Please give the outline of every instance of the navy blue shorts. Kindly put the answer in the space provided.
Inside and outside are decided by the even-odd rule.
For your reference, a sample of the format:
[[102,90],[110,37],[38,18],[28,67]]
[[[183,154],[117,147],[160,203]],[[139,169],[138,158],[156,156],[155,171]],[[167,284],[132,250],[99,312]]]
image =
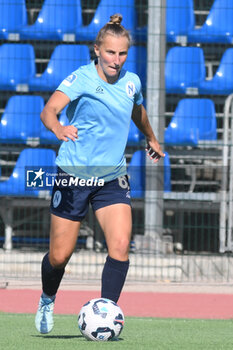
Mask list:
[[71,176],[58,168],[58,173],[56,177],[53,189],[50,208],[51,213],[57,216],[76,221],[82,221],[85,217],[89,208],[89,202],[92,206],[93,211],[95,211],[106,206],[119,203],[123,203],[131,205],[130,196],[130,189],[127,175],[120,177],[109,182],[102,183],[102,185],[94,178],[90,179],[85,184],[85,180],[82,179],[78,182],[74,183],[78,178]]

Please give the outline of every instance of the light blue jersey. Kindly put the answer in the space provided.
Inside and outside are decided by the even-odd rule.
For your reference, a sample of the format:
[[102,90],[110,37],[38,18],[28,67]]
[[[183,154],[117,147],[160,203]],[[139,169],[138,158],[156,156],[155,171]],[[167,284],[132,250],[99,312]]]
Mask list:
[[93,176],[97,176],[102,178],[106,181],[110,181],[118,177],[126,174],[126,162],[124,154],[128,136],[132,110],[135,103],[139,105],[142,103],[143,99],[141,91],[141,83],[139,77],[135,74],[122,69],[119,78],[114,84],[110,84],[102,80],[99,76],[94,62],[81,67],[65,79],[59,86],[57,90],[64,92],[71,100],[67,110],[67,114],[70,124],[78,128],[78,139],[74,141],[70,140],[62,143],[55,163],[64,171],[74,176],[87,179]]

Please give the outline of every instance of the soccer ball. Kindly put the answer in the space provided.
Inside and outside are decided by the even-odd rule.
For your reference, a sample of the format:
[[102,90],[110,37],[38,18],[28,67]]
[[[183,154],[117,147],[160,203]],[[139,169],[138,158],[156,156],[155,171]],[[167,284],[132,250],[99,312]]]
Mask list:
[[78,325],[81,332],[86,339],[94,341],[107,341],[116,339],[120,334],[123,328],[124,322],[124,315],[120,307],[114,302],[108,299],[104,298],[98,298],[88,301],[81,309],[78,318]]

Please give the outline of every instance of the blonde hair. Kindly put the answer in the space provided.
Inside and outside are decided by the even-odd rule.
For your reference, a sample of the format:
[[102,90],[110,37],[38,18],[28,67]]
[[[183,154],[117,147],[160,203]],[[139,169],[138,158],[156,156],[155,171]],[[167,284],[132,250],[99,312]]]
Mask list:
[[125,29],[121,24],[123,18],[121,14],[115,14],[111,16],[110,17],[110,21],[105,24],[100,30],[97,35],[96,40],[96,45],[99,46],[101,45],[103,41],[105,36],[108,34],[116,36],[124,36],[128,39],[129,43],[129,48],[132,44],[132,39],[128,30]]

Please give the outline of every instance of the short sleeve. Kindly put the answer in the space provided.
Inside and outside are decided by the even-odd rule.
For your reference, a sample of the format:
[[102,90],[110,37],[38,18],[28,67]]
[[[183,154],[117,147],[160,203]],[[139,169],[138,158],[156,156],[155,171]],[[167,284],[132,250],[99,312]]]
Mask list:
[[134,102],[135,103],[138,105],[141,105],[143,102],[142,87],[140,79],[136,74],[135,76],[135,89]]
[[64,93],[68,96],[71,101],[75,100],[76,99],[80,96],[82,92],[80,88],[82,84],[80,84],[80,75],[78,71],[79,70],[77,70],[64,79],[61,83],[56,90],[62,91]]

